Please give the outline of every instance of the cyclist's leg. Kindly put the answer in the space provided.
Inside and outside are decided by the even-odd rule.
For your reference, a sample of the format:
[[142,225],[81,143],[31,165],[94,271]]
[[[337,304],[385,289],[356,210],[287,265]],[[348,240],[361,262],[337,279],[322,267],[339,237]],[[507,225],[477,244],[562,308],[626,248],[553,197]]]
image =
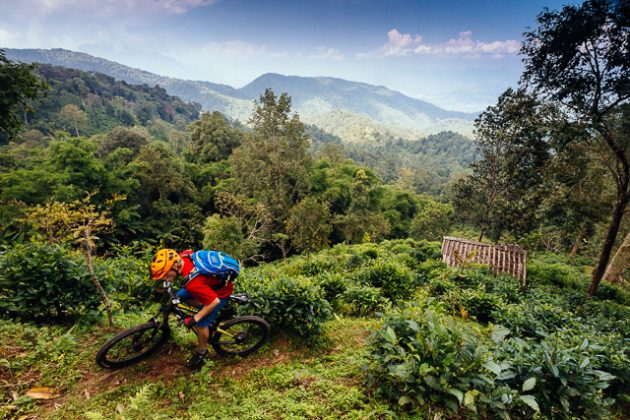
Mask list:
[[197,326],[198,325],[202,327],[209,327],[216,319],[221,310],[225,305],[228,301],[228,299],[220,299],[220,303],[206,316],[197,322]]

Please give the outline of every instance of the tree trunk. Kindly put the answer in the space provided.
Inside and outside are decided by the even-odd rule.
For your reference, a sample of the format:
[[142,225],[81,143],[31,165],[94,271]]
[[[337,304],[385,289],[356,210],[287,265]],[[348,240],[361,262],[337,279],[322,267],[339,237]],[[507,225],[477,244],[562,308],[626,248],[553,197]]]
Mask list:
[[478,242],[481,242],[484,236],[485,230],[485,226],[483,227],[481,227],[478,239]]
[[111,311],[111,305],[107,295],[100,282],[94,274],[92,257],[91,252],[91,248],[89,240],[91,235],[90,228],[86,225],[84,233],[86,242],[85,245],[88,268],[92,281],[96,287],[100,294],[105,307],[106,312],[108,317],[109,326],[112,327],[113,325],[113,319]]
[[598,263],[592,275],[592,280],[588,290],[588,295],[593,296],[597,293],[598,286],[605,273],[621,222],[626,207],[630,198],[630,192],[627,191],[628,183],[626,181],[624,190],[617,192],[617,198],[613,212],[612,219],[599,259]]
[[581,244],[584,238],[584,226],[581,226],[579,231],[578,236],[571,251],[571,257],[576,257],[579,251],[580,247]]
[[621,283],[621,277],[625,270],[630,269],[630,233],[629,231],[623,242],[615,254],[606,271],[604,276],[604,280],[614,283]]

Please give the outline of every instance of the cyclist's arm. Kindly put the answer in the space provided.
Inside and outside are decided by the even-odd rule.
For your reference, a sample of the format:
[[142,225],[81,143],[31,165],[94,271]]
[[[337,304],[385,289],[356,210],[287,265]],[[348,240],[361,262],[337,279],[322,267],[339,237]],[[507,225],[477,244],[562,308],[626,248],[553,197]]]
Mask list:
[[209,305],[205,305],[194,317],[195,321],[199,321],[209,314],[219,305],[220,301],[220,300],[217,296]]

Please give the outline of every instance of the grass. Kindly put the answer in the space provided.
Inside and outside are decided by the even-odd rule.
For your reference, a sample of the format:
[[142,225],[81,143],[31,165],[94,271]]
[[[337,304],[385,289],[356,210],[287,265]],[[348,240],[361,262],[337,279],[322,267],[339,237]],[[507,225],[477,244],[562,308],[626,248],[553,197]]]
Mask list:
[[[30,325],[16,325],[6,321],[0,322],[0,339],[5,343],[1,360],[10,361],[11,369],[2,368],[3,401],[7,403],[0,413],[0,417],[36,416],[40,418],[110,418],[141,419],[150,414],[152,418],[285,419],[318,418],[366,419],[391,417],[393,413],[386,402],[370,396],[363,384],[366,359],[366,340],[369,332],[377,329],[379,320],[363,318],[337,318],[326,323],[323,339],[311,347],[301,345],[279,336],[258,353],[245,359],[232,359],[213,356],[200,372],[190,373],[184,367],[185,359],[194,342],[192,335],[177,327],[175,340],[146,362],[119,371],[104,371],[93,363],[94,354],[109,334],[99,335],[99,328],[76,327],[64,332],[62,328],[37,327]],[[25,396],[28,389],[37,386],[49,387],[58,398],[47,400],[35,400]],[[142,316],[130,315],[118,319],[118,325],[125,326],[139,321]]]

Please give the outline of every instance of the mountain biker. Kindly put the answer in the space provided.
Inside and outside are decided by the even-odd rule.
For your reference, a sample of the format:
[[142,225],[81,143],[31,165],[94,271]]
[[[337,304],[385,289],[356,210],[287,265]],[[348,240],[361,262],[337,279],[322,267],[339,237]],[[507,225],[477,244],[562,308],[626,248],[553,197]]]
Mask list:
[[193,317],[186,317],[183,321],[185,326],[190,329],[194,329],[198,338],[198,344],[196,350],[187,362],[187,367],[193,369],[201,366],[207,353],[207,349],[209,334],[209,326],[213,323],[221,309],[227,302],[234,289],[232,282],[226,282],[214,277],[201,274],[186,282],[188,276],[195,267],[191,258],[193,250],[187,250],[180,253],[172,249],[160,249],[151,261],[151,276],[153,280],[161,280],[173,282],[180,275],[184,278],[183,287],[177,292],[180,299],[184,301],[196,300],[204,307]]

